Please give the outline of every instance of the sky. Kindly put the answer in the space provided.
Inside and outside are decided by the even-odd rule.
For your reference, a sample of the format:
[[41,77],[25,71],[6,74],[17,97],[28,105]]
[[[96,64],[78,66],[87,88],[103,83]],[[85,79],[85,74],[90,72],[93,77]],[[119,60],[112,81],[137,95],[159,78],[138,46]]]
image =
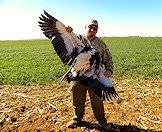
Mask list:
[[44,10],[55,17],[66,25],[73,27],[75,34],[83,34],[85,31],[85,26],[89,20],[94,19],[98,20],[99,25],[99,29],[97,35],[100,36],[162,36],[162,0],[0,0],[0,40],[8,40],[31,39],[38,39],[45,38],[38,24],[39,17]]

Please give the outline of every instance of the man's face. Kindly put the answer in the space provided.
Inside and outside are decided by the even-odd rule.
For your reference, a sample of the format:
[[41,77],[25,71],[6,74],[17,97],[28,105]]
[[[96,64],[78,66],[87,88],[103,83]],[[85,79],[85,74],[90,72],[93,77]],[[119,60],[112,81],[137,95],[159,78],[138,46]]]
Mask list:
[[88,36],[92,36],[91,37],[96,35],[97,31],[98,31],[98,27],[95,25],[89,25],[88,28]]

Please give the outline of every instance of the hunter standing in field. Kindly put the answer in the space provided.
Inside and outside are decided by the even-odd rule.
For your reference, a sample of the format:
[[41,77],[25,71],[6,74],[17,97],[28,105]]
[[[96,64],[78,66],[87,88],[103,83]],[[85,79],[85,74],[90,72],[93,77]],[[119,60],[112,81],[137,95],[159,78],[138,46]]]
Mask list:
[[[76,81],[74,82],[73,82],[71,86],[72,92],[72,97],[74,109],[74,116],[72,120],[71,121],[67,123],[67,127],[70,128],[74,128],[81,124],[84,114],[85,110],[85,106],[86,96],[87,91],[88,91],[90,98],[92,108],[94,115],[96,118],[99,124],[102,128],[104,130],[119,130],[116,128],[112,128],[115,127],[107,123],[107,121],[105,117],[104,109],[103,100],[95,96],[94,92],[88,87],[85,86]],[[97,20],[91,20],[85,28],[86,28],[86,34],[84,35],[80,35],[78,36],[80,40],[84,43],[84,41],[88,41],[90,42],[92,47],[99,51],[101,57],[102,63],[106,69],[105,76],[108,77],[108,78],[112,76],[113,72],[113,64],[112,57],[108,48],[106,45],[100,38],[96,37],[96,34],[99,28]],[[71,29],[73,28],[69,27],[68,28],[70,33],[73,30]]]

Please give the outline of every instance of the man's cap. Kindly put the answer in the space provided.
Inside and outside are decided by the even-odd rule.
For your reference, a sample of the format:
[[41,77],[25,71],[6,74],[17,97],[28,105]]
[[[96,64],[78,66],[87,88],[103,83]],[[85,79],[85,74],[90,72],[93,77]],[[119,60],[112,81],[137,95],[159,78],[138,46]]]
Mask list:
[[98,23],[97,20],[93,19],[91,19],[87,25],[90,26],[90,25],[94,25],[98,27]]

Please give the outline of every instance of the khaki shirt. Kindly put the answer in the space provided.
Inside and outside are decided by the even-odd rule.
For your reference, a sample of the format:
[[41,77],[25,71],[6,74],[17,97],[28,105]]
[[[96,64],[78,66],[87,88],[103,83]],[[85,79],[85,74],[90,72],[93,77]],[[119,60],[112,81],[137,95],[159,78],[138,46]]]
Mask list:
[[[112,57],[110,52],[107,46],[100,38],[96,37],[94,39],[90,41],[90,42],[92,46],[93,47],[97,50],[98,50],[101,56],[101,62],[105,67],[106,70],[110,70],[113,74],[113,66],[114,68]],[[85,41],[89,41],[87,37],[85,36],[79,35],[78,38],[84,43]]]

